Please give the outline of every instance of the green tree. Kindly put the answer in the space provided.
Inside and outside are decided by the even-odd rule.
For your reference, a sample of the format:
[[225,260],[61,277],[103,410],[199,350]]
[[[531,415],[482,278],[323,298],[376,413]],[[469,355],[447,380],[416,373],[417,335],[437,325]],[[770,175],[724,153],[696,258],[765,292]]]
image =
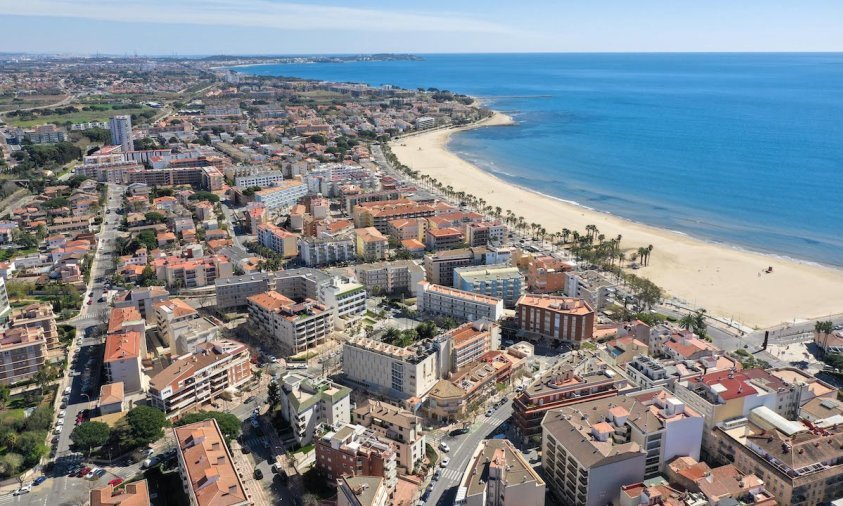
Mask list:
[[280,388],[277,382],[272,381],[268,384],[267,391],[267,399],[270,406],[274,407],[280,403]]
[[190,413],[182,417],[175,425],[180,426],[207,420],[212,419],[216,420],[222,433],[227,441],[237,438],[241,432],[241,427],[240,420],[233,414],[214,411],[201,411]]
[[830,354],[825,357],[825,362],[832,367],[839,369],[843,369],[843,354]]
[[17,475],[23,465],[24,459],[21,455],[14,453],[7,453],[7,454],[0,456],[0,475],[7,477]]
[[431,338],[437,335],[438,329],[437,325],[432,321],[428,320],[419,324],[416,328],[416,331],[420,339],[424,339]]
[[106,443],[109,439],[111,434],[111,430],[107,424],[99,422],[92,422],[88,421],[81,424],[74,429],[70,437],[76,446],[85,451],[91,452],[92,449],[100,447]]
[[26,432],[19,435],[15,449],[24,459],[24,465],[28,467],[33,466],[49,451],[44,440],[46,435],[44,431],[32,431]]
[[126,417],[131,438],[136,446],[146,445],[163,437],[163,428],[169,424],[164,412],[159,409],[148,406],[137,406],[128,412]]
[[27,431],[46,431],[51,427],[54,414],[52,409],[46,406],[42,406],[35,409],[25,421],[24,424],[24,429]]

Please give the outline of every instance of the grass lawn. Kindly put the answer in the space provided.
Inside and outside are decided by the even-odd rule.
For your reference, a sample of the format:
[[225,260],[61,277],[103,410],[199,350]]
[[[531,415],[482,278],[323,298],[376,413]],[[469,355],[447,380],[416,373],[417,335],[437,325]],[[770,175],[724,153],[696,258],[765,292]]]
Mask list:
[[64,123],[69,121],[73,123],[89,122],[94,121],[106,121],[113,116],[118,115],[128,115],[140,113],[152,109],[147,107],[136,108],[113,110],[100,110],[82,111],[66,114],[40,116],[36,118],[22,120],[16,117],[5,117],[6,122],[14,126],[29,127],[46,123]]
[[60,102],[66,98],[66,95],[31,95],[33,96],[17,97],[0,97],[0,111],[4,111],[20,109],[25,109],[35,107],[44,106]]

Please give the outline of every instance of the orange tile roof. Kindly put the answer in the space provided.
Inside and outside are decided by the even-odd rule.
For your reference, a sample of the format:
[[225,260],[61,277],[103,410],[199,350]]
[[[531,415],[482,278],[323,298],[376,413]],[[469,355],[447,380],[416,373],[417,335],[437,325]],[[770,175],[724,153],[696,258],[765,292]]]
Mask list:
[[173,430],[184,465],[186,476],[197,502],[201,506],[221,506],[247,504],[248,500],[245,490],[216,421],[212,419],[175,428]]
[[125,396],[124,389],[124,382],[119,382],[102,385],[100,392],[99,405],[105,405],[124,401]]
[[146,480],[143,480],[126,484],[119,491],[115,491],[113,486],[109,485],[99,489],[92,490],[90,496],[90,502],[91,506],[149,506],[151,503]]
[[373,227],[367,227],[365,228],[354,229],[356,234],[363,242],[386,242],[387,238],[379,231]]
[[106,339],[104,362],[108,362],[127,359],[139,358],[140,354],[140,340],[142,337],[139,332],[131,331],[127,332],[121,332],[109,334]]
[[109,318],[108,333],[111,333],[120,331],[126,323],[132,324],[138,322],[143,322],[143,318],[139,312],[138,309],[132,306],[133,307],[117,308],[112,308],[110,314]]
[[247,300],[257,305],[266,310],[273,311],[278,311],[283,307],[295,304],[294,301],[276,291],[273,290],[254,295],[247,298]]

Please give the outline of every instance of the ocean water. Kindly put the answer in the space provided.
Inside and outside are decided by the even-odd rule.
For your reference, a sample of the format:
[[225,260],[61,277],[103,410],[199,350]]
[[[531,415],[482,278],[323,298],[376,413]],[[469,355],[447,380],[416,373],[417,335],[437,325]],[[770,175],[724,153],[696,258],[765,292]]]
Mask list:
[[478,96],[491,107],[515,116],[516,127],[476,129],[453,136],[449,147],[464,158],[512,183],[629,219],[744,248],[843,267],[843,54],[467,54],[463,55],[423,55],[424,61],[370,62],[252,66],[237,70],[250,74],[291,76],[310,79],[396,85],[407,88],[432,87]]

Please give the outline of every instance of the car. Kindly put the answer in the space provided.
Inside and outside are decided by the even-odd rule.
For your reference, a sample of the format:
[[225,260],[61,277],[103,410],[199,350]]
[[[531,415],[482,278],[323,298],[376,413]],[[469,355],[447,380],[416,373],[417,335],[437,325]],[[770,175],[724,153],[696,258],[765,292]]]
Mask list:
[[37,486],[44,482],[47,479],[44,475],[37,477],[32,483],[33,486]]
[[440,467],[442,468],[446,468],[448,465],[450,461],[450,459],[446,457],[445,459],[444,457],[440,463]]
[[82,466],[76,474],[77,477],[82,477],[87,475],[91,470],[91,468],[87,466]]
[[494,411],[493,409],[489,409],[485,412],[485,416],[487,417],[491,417],[493,415]]
[[142,469],[146,469],[152,467],[158,463],[158,461],[157,457],[154,457],[147,459],[143,462],[141,467]]
[[93,303],[93,299],[89,299],[91,300],[88,300],[87,305],[91,305]]
[[441,469],[436,469],[432,477],[432,480],[437,480],[441,477],[442,471],[441,473]]
[[62,433],[63,425],[59,425],[54,429],[53,434],[57,435]]
[[63,400],[60,404],[60,409],[65,409],[67,407],[67,403],[64,401]]
[[94,472],[94,475],[96,479],[98,479],[105,475],[107,472],[106,470],[101,468],[97,468]]
[[64,410],[60,410],[58,416],[58,418],[62,419],[63,418],[66,416],[66,411]]
[[244,445],[244,446],[241,447],[241,450],[243,454],[250,454],[251,452],[252,451],[248,448],[249,447]]
[[440,450],[447,453],[448,451],[449,453],[450,449],[448,445],[444,442],[440,442],[439,447]]
[[154,451],[152,448],[148,448],[144,450],[143,453],[145,457],[149,457],[153,455]]
[[244,400],[243,403],[244,404],[248,404],[253,402],[257,399],[256,398],[255,396],[250,396]]
[[523,385],[519,385],[516,389],[515,391],[517,392],[521,392],[525,390],[525,386]]
[[470,429],[467,427],[461,427],[463,428],[458,428],[451,431],[450,430],[449,436],[453,437],[466,434],[470,432]]
[[122,478],[118,477],[109,481],[108,484],[109,485],[113,487],[115,487],[119,485],[124,481]]
[[72,390],[71,386],[67,386],[64,391],[64,395],[66,396],[70,394]]
[[27,484],[15,490],[13,493],[14,496],[17,496],[29,493],[31,490],[31,485]]
[[260,480],[263,478],[263,474],[261,470],[256,468],[254,471],[253,475],[255,479]]
[[104,471],[103,469],[94,467],[96,468],[91,469],[85,476],[85,479],[95,479],[102,475],[100,474],[99,476],[96,474],[102,470],[104,475]]

